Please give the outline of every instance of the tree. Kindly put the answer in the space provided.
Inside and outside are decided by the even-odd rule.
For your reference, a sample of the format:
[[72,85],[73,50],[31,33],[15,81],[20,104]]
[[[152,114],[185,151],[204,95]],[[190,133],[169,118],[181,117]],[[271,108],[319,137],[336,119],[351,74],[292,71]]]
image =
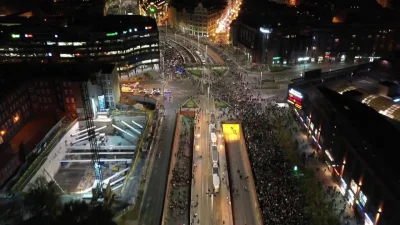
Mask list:
[[107,208],[102,205],[97,205],[93,207],[82,201],[74,201],[68,203],[64,205],[63,209],[55,221],[55,224],[60,225],[117,225],[113,220],[113,213]]
[[44,176],[40,176],[29,186],[28,191],[24,197],[24,202],[26,208],[32,216],[48,216],[52,217],[56,215],[60,205],[58,200],[60,195],[61,195],[61,191],[54,182],[48,182]]

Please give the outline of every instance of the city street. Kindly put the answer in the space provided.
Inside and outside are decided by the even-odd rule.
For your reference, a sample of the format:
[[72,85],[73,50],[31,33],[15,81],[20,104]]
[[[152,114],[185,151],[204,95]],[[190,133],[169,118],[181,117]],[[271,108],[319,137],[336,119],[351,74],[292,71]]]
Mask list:
[[245,164],[250,162],[246,154],[244,154],[245,149],[243,149],[242,144],[244,140],[242,140],[240,128],[237,124],[232,124],[231,131],[230,128],[231,124],[224,124],[224,134],[226,145],[229,176],[231,182],[230,186],[232,195],[232,209],[234,216],[234,224],[243,224],[262,225],[261,221],[257,220],[259,212],[258,211],[258,207],[257,198],[254,198],[256,194],[255,191],[254,182],[251,178],[252,176],[250,166]]
[[[148,177],[145,191],[143,197],[142,206],[140,209],[137,224],[159,225],[162,212],[169,167],[169,160],[171,156],[171,152],[174,136],[174,130],[176,119],[176,111],[186,100],[189,95],[193,94],[193,86],[189,80],[180,80],[172,82],[168,82],[165,87],[172,90],[171,96],[172,96],[171,100],[165,100],[161,97],[159,97],[160,104],[165,106],[165,114],[164,121],[162,125],[160,135],[157,139],[154,151],[154,161],[153,166],[149,166]],[[150,81],[145,83],[146,88],[161,87],[162,85],[162,81]]]
[[[208,102],[207,96],[198,96],[198,78],[186,79],[177,79],[174,69],[171,67],[167,70],[163,79],[160,75],[154,79],[141,82],[142,87],[147,90],[158,88],[170,91],[164,96],[154,96],[165,108],[165,117],[160,134],[156,137],[157,141],[154,148],[153,158],[150,165],[146,181],[146,186],[138,217],[132,224],[145,224],[154,225],[159,224],[163,206],[163,202],[168,174],[169,160],[173,143],[174,134],[173,130],[176,119],[176,113],[188,98],[193,97],[201,109],[195,127],[195,136],[192,167],[193,175],[191,190],[191,196],[188,204],[182,207],[190,207],[190,215],[186,216],[183,208],[176,215],[165,212],[169,215],[166,224],[186,223],[201,224],[260,224],[257,200],[252,177],[246,178],[251,172],[250,165],[246,165],[247,154],[243,154],[244,148],[239,141],[241,133],[238,131],[236,139],[226,138],[226,149],[231,154],[225,154],[225,149],[219,145],[218,149],[220,162],[219,167],[219,174],[221,182],[220,193],[213,195],[212,164],[210,146],[210,134],[208,124],[210,120],[210,114],[215,107],[213,103]],[[233,72],[243,72],[243,81],[248,82],[248,87],[258,91],[261,95],[255,93],[253,97],[266,99],[278,95],[282,97],[286,94],[286,87],[287,83],[305,68],[298,66],[286,71],[262,74],[267,82],[274,76],[274,83],[279,84],[279,89],[269,89],[264,86],[259,91],[260,74],[245,71],[241,66]],[[188,61],[191,57],[181,45],[172,44],[173,51],[167,57],[174,57],[179,54]],[[213,76],[211,80],[220,79],[226,84],[237,85],[237,79],[231,72],[227,73],[232,75],[223,78]],[[306,69],[322,67],[323,71],[333,69],[332,65],[317,65],[309,64]],[[335,68],[342,68],[348,65],[334,64]],[[172,200],[173,205],[179,203],[179,200]],[[189,46],[195,44],[194,39]],[[232,69],[236,63],[232,63]],[[183,37],[177,35],[178,39]],[[210,58],[216,58],[209,55]]]
[[207,99],[203,97],[200,97],[197,102],[200,107],[200,119],[197,120],[196,127],[197,133],[196,142],[198,146],[195,147],[193,156],[194,178],[192,188],[192,204],[194,203],[196,207],[191,207],[191,218],[190,222],[205,224],[213,224],[213,199],[214,201],[212,178],[212,168],[209,139],[209,131],[207,123],[210,117],[208,108]]

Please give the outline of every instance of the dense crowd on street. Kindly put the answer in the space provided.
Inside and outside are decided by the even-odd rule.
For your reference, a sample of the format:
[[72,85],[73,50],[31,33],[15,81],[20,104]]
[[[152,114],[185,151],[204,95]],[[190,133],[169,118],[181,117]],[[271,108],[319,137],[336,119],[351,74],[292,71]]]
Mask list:
[[171,187],[169,205],[170,212],[173,218],[178,218],[187,216],[188,208],[187,210],[190,190],[191,179],[190,170],[191,166],[190,159],[190,151],[192,144],[190,134],[190,132],[193,128],[193,121],[189,120],[182,120],[182,128],[179,140],[179,144],[178,149],[174,156],[175,156],[175,164],[172,172]]
[[[273,103],[275,99],[261,99],[260,95],[252,93],[250,89],[246,88],[245,83],[241,82],[243,74],[236,72],[232,72],[231,75],[234,79],[229,79],[219,80],[213,85],[214,89],[215,97],[224,100],[232,106],[228,115],[229,117],[242,120],[245,138],[255,179],[258,198],[264,225],[271,225],[281,224],[292,225],[297,225],[308,224],[308,219],[304,212],[304,200],[302,195],[298,189],[293,177],[293,170],[286,161],[285,153],[280,147],[279,138],[274,125],[278,121],[288,121],[287,118],[291,115],[288,109],[278,107]],[[237,71],[236,65],[231,63],[231,71]],[[237,86],[232,89],[232,85]]]

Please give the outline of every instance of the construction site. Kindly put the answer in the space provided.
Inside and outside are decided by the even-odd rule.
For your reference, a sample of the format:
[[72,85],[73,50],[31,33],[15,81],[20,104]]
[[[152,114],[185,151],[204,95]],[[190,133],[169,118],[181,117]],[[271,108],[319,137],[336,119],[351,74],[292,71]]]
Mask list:
[[[110,184],[112,190],[117,192],[122,189],[125,179],[137,155],[137,148],[141,143],[148,119],[148,113],[140,111],[127,115],[122,115],[114,116],[105,114],[99,115],[93,121],[93,126],[88,129],[94,130],[96,143],[98,147],[97,153],[99,160],[98,166],[103,178],[103,183]],[[64,192],[74,194],[81,194],[90,198],[92,193],[92,189],[96,187],[96,180],[95,171],[92,159],[93,155],[93,149],[91,149],[88,130],[85,121],[76,121],[65,135],[54,146],[48,155],[46,160],[41,166],[29,182],[33,182],[37,177],[42,176],[57,183]],[[142,151],[146,150],[146,142],[143,143]],[[26,184],[26,189],[30,186]]]

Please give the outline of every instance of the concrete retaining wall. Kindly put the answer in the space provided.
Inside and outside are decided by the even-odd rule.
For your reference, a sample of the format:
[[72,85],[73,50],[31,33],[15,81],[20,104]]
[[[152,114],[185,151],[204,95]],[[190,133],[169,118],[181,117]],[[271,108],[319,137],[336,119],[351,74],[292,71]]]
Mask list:
[[[45,177],[47,181],[51,181],[59,169],[61,164],[60,161],[64,158],[64,154],[61,153],[66,153],[67,148],[67,144],[70,143],[71,139],[71,135],[76,133],[76,132],[79,127],[79,123],[77,122],[76,122],[67,133],[64,134],[58,141],[58,142],[49,153],[47,156],[45,161],[35,174],[30,180],[28,184],[24,187],[23,192],[27,191],[30,183],[35,181],[39,176],[43,176]],[[46,169],[47,173],[45,171]]]
[[154,99],[149,97],[141,96],[137,96],[131,95],[127,97],[131,98],[130,99],[135,101],[140,102],[150,103],[156,105],[157,101],[157,100]]

